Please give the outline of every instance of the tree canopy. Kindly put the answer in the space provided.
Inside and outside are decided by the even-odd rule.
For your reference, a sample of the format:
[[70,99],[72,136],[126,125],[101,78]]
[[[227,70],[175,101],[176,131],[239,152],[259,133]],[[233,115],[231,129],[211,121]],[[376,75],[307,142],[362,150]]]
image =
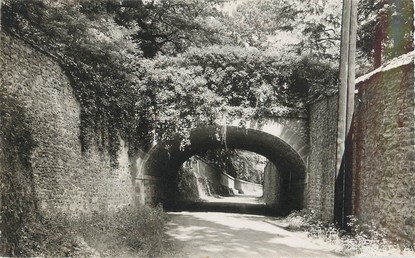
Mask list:
[[193,128],[214,123],[217,118],[224,114],[232,118],[241,118],[245,121],[266,117],[286,115],[293,115],[305,112],[306,102],[313,91],[317,92],[322,89],[335,86],[337,79],[337,70],[330,71],[330,65],[324,65],[311,59],[294,56],[280,56],[272,53],[260,51],[254,48],[246,48],[227,46],[220,47],[214,46],[201,49],[193,48],[175,57],[160,57],[143,63],[147,66],[143,71],[140,82],[141,96],[145,95],[154,102],[152,106],[155,127],[160,135],[180,133],[182,128]]
[[341,1],[330,1],[302,0],[286,1],[274,0],[256,1],[252,0],[245,2],[237,7],[231,18],[232,25],[230,30],[234,38],[234,43],[238,43],[256,47],[260,49],[272,49],[272,51],[279,51],[283,54],[287,52],[292,51],[300,55],[313,56],[320,59],[330,60],[336,64],[339,54],[340,32]]
[[[81,138],[86,150],[90,141],[97,141],[115,156],[120,136],[138,148],[149,147],[155,136],[165,140],[180,134],[185,140],[190,129],[202,125],[214,123],[218,115],[224,113],[248,119],[270,115],[282,115],[304,111],[307,100],[333,89],[336,85],[337,63],[326,46],[337,45],[338,16],[324,8],[326,0],[317,5],[305,5],[300,1],[248,1],[236,7],[236,11],[230,14],[225,11],[220,0],[169,0],[147,1],[85,0],[69,1],[27,0],[24,5],[20,0],[6,0],[3,4],[2,27],[56,56],[71,79],[75,93],[81,104]],[[296,41],[288,44],[276,39],[286,32],[296,36]]]
[[170,1],[163,0],[159,1],[121,1],[120,5],[115,7],[116,14],[114,18],[117,23],[133,30],[132,37],[134,41],[138,44],[143,52],[145,57],[153,57],[160,52],[163,54],[172,55],[183,52],[190,46],[197,47],[202,47],[207,45],[220,44],[223,42],[223,34],[221,31],[220,21],[223,15],[217,7],[223,0],[182,0]]
[[375,68],[379,67],[385,60],[389,60],[395,57],[414,50],[413,40],[414,34],[414,4],[412,0],[361,0],[359,3],[358,16],[359,24],[357,45],[359,52],[359,57],[364,60],[368,60],[373,64]]

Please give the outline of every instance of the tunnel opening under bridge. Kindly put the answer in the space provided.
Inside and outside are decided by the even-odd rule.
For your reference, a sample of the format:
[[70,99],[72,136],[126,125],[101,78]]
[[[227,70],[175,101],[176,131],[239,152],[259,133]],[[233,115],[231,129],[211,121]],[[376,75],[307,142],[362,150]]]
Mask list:
[[283,130],[280,135],[275,135],[255,129],[236,127],[238,126],[226,126],[226,128],[219,126],[209,126],[201,128],[193,129],[190,134],[190,145],[180,149],[180,139],[172,140],[168,142],[161,142],[154,146],[148,154],[144,166],[144,174],[158,179],[158,197],[156,202],[161,202],[166,209],[180,209],[182,204],[177,197],[178,186],[177,181],[178,172],[185,161],[191,157],[212,149],[224,148],[245,150],[256,153],[265,157],[273,164],[274,168],[278,173],[280,183],[278,191],[274,193],[279,195],[277,203],[273,203],[269,208],[273,210],[278,214],[287,214],[293,210],[299,210],[303,208],[304,202],[304,192],[306,184],[306,160],[307,146],[292,132],[288,133]]

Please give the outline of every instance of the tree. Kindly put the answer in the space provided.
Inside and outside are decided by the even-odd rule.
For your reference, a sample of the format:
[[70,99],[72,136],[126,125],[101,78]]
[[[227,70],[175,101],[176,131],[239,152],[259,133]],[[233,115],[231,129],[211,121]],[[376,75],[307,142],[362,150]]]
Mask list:
[[342,1],[322,0],[323,1],[312,0],[305,4],[300,5],[300,9],[302,10],[301,15],[298,20],[297,34],[303,35],[301,38],[300,43],[296,45],[297,52],[303,54],[307,53],[317,58],[326,60],[332,62],[335,66],[338,63],[340,51],[340,41],[341,17]]
[[[146,123],[135,123],[138,113],[136,106],[140,99],[133,86],[137,79],[133,72],[136,68],[136,59],[142,55],[136,50],[136,46],[129,38],[130,32],[113,21],[113,14],[108,9],[107,2],[102,2],[98,0],[61,1],[29,0],[23,5],[20,0],[7,0],[3,7],[2,24],[4,29],[17,34],[28,42],[56,56],[70,79],[75,94],[81,105],[81,139],[85,151],[91,142],[95,142],[102,148],[108,150],[115,162],[118,149],[120,136],[132,143],[142,142],[148,139],[148,133],[136,133],[147,130]],[[139,113],[143,116],[147,114]]]
[[329,65],[323,65],[319,62],[297,56],[280,56],[274,53],[263,52],[253,48],[246,48],[226,46],[213,46],[201,49],[197,48],[191,48],[186,52],[175,57],[162,56],[143,62],[143,68],[139,73],[138,96],[146,96],[151,112],[151,123],[159,138],[168,139],[176,134],[186,138],[192,128],[205,125],[214,124],[219,117],[226,114],[229,118],[236,118],[246,122],[253,118],[258,118],[279,115],[296,114],[305,110],[305,102],[311,92],[316,95],[330,87],[336,87],[337,75],[337,70]]
[[[109,138],[111,153],[116,154],[119,136],[126,138],[136,146],[145,145],[152,140],[153,130],[162,138],[174,137],[177,133],[185,139],[191,128],[213,122],[220,112],[246,119],[271,115],[279,115],[303,111],[308,94],[315,94],[327,90],[327,85],[335,85],[335,69],[309,55],[302,56],[287,50],[276,52],[270,47],[246,47],[227,45],[232,42],[231,34],[227,33],[234,22],[238,22],[244,19],[229,19],[221,12],[219,0],[134,1],[98,0],[61,1],[29,0],[23,6],[19,0],[7,0],[3,22],[7,27],[38,46],[58,56],[73,82],[73,86],[82,108],[81,138],[85,145],[97,135],[105,143]],[[287,2],[280,3],[270,0],[253,8],[252,12],[240,10],[240,15],[246,14],[252,22],[244,23],[250,31],[256,30],[265,39],[269,33],[278,33],[291,27],[284,23],[299,24],[294,19],[286,16],[276,25],[257,18],[253,14],[269,9],[268,15],[277,19],[273,11],[279,14],[290,13],[299,17],[305,11],[298,11],[301,5],[292,6]]]
[[294,8],[291,3],[287,1],[269,0],[262,1],[246,1],[239,5],[229,18],[228,24],[230,35],[233,40],[233,44],[242,46],[246,45],[263,49],[269,46],[269,38],[283,31],[292,31],[300,11]]
[[219,21],[223,15],[220,11],[218,7],[223,1],[219,0],[179,0],[173,1],[162,0],[158,1],[123,1],[121,5],[116,9],[116,14],[115,19],[117,23],[128,28],[133,28],[135,31],[132,36],[146,57],[153,57],[160,53],[170,55],[183,52],[190,46],[197,47],[201,47],[206,45],[221,44],[223,35],[220,32],[220,25]]
[[321,59],[329,60],[336,64],[339,54],[341,2],[326,0],[321,1],[313,0],[280,1],[276,0],[256,1],[251,0],[243,3],[232,13],[230,29],[235,44],[252,46],[262,50],[269,49],[285,54],[286,52],[293,51],[300,55],[311,56]]
[[414,20],[413,5],[413,0],[361,0],[359,6],[358,15],[359,23],[357,47],[360,52],[360,58],[372,61],[375,68],[379,67],[384,61],[408,52],[413,51],[413,36],[414,31],[413,24]]
[[199,154],[197,157],[219,169],[221,171],[235,178],[241,179],[246,181],[255,183],[262,184],[264,179],[263,172],[264,174],[264,168],[268,160],[264,157],[258,154],[249,151],[233,149],[212,149]]

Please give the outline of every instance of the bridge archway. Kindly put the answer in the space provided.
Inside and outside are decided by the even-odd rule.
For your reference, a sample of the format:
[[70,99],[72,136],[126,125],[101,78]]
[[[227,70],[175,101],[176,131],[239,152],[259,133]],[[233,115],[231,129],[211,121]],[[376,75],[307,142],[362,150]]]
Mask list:
[[[278,134],[273,134],[259,130],[250,128],[243,128],[235,126],[206,126],[208,127],[199,128],[192,130],[190,136],[190,145],[181,150],[179,140],[173,140],[167,143],[160,143],[153,147],[147,155],[144,165],[144,174],[158,178],[161,182],[159,187],[162,189],[160,199],[164,206],[168,207],[174,203],[173,196],[175,178],[182,164],[191,157],[200,153],[208,149],[223,148],[239,149],[254,152],[265,157],[275,165],[281,175],[281,188],[280,190],[281,202],[278,208],[285,212],[303,208],[304,192],[306,181],[306,167],[308,146],[302,141],[300,137],[291,132],[286,127],[282,130],[278,130]],[[222,132],[223,136],[218,138],[218,132]]]

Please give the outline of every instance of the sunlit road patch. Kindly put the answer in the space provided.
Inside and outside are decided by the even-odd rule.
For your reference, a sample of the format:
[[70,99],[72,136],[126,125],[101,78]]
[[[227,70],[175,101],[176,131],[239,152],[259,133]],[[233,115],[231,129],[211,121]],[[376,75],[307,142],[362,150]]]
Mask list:
[[170,219],[167,225],[167,233],[177,245],[182,247],[182,252],[185,257],[208,257],[212,258],[221,257],[330,257],[338,256],[333,252],[334,248],[328,245],[312,242],[301,233],[289,232],[278,226],[269,222],[276,219],[264,216],[228,213],[208,212],[171,212],[169,215]]

